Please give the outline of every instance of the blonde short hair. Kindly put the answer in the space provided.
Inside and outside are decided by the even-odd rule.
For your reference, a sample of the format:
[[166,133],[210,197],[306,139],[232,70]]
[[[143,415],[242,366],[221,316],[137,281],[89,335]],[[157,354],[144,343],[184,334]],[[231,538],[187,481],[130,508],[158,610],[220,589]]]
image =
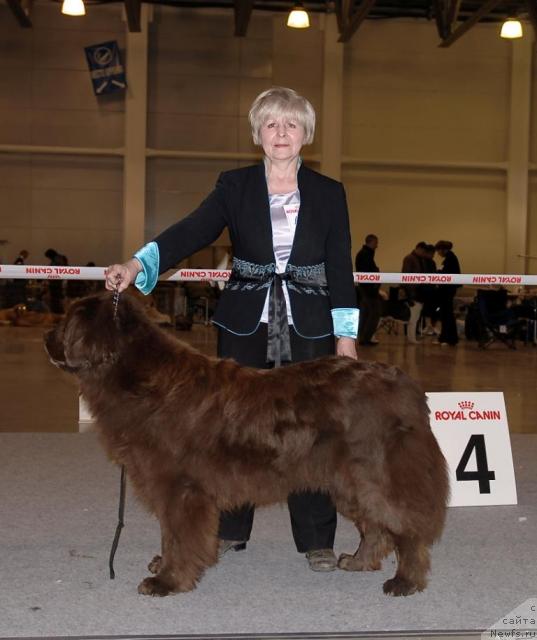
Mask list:
[[254,101],[249,112],[249,119],[252,131],[252,135],[254,144],[261,144],[260,129],[269,117],[290,117],[296,120],[304,129],[305,135],[304,144],[312,144],[315,130],[315,112],[310,102],[294,90],[283,87],[274,87],[259,94]]

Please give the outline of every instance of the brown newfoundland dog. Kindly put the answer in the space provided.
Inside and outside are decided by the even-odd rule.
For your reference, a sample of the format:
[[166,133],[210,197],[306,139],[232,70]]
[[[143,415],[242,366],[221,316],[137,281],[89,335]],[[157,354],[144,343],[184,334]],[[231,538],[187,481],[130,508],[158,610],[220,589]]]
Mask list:
[[46,335],[46,348],[54,364],[76,375],[110,457],[124,466],[139,497],[161,522],[162,552],[148,566],[157,575],[144,579],[138,587],[139,593],[160,596],[194,589],[206,568],[217,563],[219,512],[246,504],[263,505],[284,501],[289,493],[309,489],[329,492],[340,513],[354,522],[362,538],[355,554],[341,554],[337,566],[348,571],[379,570],[382,559],[395,550],[398,564],[395,576],[384,583],[385,594],[406,595],[425,589],[430,562],[429,548],[442,533],[449,491],[446,463],[430,428],[425,393],[405,374],[395,367],[334,356],[271,370],[258,370],[201,354],[149,321],[138,303],[129,296],[121,296],[116,317],[111,294],[83,298],[71,306],[64,321]]

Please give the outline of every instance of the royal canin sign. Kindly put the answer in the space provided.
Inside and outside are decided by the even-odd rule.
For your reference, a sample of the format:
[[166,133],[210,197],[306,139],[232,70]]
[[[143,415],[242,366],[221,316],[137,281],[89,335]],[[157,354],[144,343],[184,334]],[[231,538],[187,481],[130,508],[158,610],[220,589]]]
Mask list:
[[498,410],[479,410],[474,408],[474,403],[469,401],[462,401],[458,403],[458,409],[454,410],[435,410],[433,415],[436,421],[498,421],[502,419],[501,412]]
[[33,267],[29,266],[25,268],[25,273],[31,275],[36,275],[34,276],[43,275],[53,277],[59,277],[63,275],[80,275],[81,271],[80,267],[51,266],[47,267]]
[[[433,285],[508,286],[537,286],[537,275],[499,274],[477,274],[409,273],[370,273],[360,272],[353,274],[355,283],[365,283],[421,285],[426,284]],[[2,264],[0,268],[0,279],[8,278],[19,279],[64,279],[103,280],[105,276],[105,267],[57,266],[44,266],[8,265]],[[225,269],[182,269],[170,275],[163,275],[162,279],[174,281],[196,281],[200,282],[215,281],[225,282],[229,279],[231,272]]]
[[184,269],[180,269],[175,275],[170,278],[171,280],[176,279],[186,281],[192,280],[197,281],[210,281],[214,280],[219,281],[225,281],[229,280],[230,274],[230,270],[191,269],[193,270]]

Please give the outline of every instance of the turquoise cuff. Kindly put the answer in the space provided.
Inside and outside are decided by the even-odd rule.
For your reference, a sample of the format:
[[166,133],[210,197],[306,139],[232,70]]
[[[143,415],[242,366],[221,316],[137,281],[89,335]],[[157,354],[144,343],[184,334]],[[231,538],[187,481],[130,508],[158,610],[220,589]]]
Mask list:
[[358,333],[359,311],[357,308],[336,308],[331,310],[334,328],[334,335],[337,337],[343,337],[356,338]]
[[149,242],[133,255],[139,261],[142,266],[142,271],[137,274],[134,285],[145,295],[149,294],[153,289],[157,283],[159,272],[159,265],[160,259],[158,245],[154,242]]

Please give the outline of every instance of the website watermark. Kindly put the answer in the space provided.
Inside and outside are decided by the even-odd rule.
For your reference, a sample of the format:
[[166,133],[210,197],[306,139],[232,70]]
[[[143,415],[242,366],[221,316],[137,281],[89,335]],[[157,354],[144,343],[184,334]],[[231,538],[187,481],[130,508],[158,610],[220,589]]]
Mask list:
[[529,599],[504,616],[481,634],[481,640],[537,640],[537,597]]

